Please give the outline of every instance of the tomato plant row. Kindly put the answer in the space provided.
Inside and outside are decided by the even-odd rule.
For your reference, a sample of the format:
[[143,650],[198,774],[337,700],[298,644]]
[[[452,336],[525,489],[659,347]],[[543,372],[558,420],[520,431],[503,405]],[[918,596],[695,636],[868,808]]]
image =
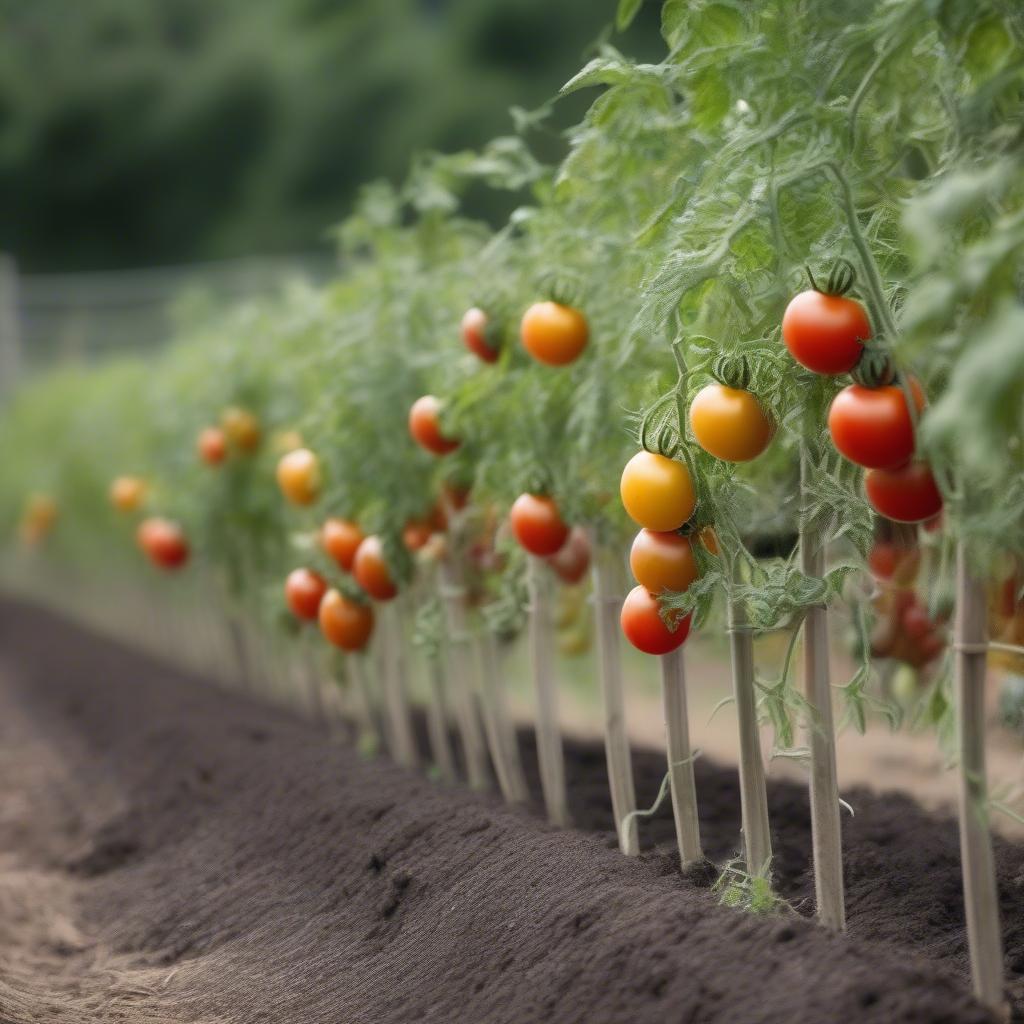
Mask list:
[[[662,14],[667,53],[659,64],[636,63],[605,42],[562,92],[601,88],[555,168],[540,164],[531,147],[548,110],[514,112],[516,131],[473,152],[418,157],[403,185],[371,184],[337,235],[342,260],[336,280],[321,289],[299,284],[223,315],[197,309],[159,359],[56,372],[22,391],[3,413],[0,517],[50,556],[109,573],[135,572],[130,532],[158,565],[208,573],[233,605],[278,631],[316,630],[346,652],[377,646],[381,707],[367,710],[397,758],[413,764],[403,658],[411,634],[433,677],[444,659],[469,781],[484,786],[491,768],[510,800],[525,793],[492,656],[503,639],[529,633],[544,795],[553,821],[568,820],[549,632],[552,585],[591,573],[612,800],[623,851],[637,852],[637,816],[625,734],[617,627],[641,650],[661,658],[673,799],[682,860],[699,856],[681,650],[694,631],[728,629],[738,725],[746,877],[771,876],[771,840],[757,721],[772,722],[778,752],[804,755],[809,766],[819,916],[837,929],[844,921],[832,701],[860,728],[873,710],[895,716],[871,655],[931,665],[924,712],[945,736],[958,731],[974,986],[988,1003],[1001,1001],[999,937],[977,696],[983,685],[985,581],[1017,591],[1024,548],[1024,310],[1020,302],[1024,246],[1022,13],[1006,3],[752,3],[667,1]],[[914,602],[879,589],[865,566],[880,516],[894,523],[905,546],[935,553]],[[509,190],[523,201],[499,231],[460,216],[460,194],[480,185]],[[847,620],[863,657],[854,676],[836,688],[830,678],[828,615]],[[769,630],[788,633],[789,653],[775,676],[754,664],[752,636]],[[450,765],[441,728],[432,730],[434,760]],[[957,621],[950,647],[943,613],[956,599]],[[802,693],[790,657],[803,636]],[[340,670],[368,679],[359,654]],[[638,5],[620,4],[622,24]]]

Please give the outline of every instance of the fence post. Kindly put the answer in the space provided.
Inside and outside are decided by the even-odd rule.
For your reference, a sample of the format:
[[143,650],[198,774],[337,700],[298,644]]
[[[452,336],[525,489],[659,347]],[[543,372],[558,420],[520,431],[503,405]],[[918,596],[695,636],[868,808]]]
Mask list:
[[21,349],[17,303],[17,268],[14,259],[6,253],[0,253],[0,394],[12,390],[19,378],[21,370]]

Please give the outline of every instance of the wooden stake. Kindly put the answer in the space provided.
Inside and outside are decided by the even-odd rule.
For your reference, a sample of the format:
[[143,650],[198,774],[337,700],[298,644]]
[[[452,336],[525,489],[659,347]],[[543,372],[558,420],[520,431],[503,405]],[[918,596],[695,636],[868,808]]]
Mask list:
[[468,627],[464,603],[464,590],[460,576],[451,559],[446,559],[442,564],[442,586],[448,631],[449,679],[451,683],[455,712],[470,786],[475,789],[488,789],[490,784],[487,750],[471,680]]
[[415,768],[419,760],[413,728],[407,688],[404,629],[396,599],[383,605],[383,625],[382,638],[384,645],[384,689],[392,756],[400,764],[406,767]]
[[523,803],[529,798],[514,729],[510,721],[504,698],[504,679],[495,638],[485,629],[478,642],[478,653],[480,664],[481,702],[485,729],[492,760],[503,797],[510,803]]
[[433,761],[437,767],[440,779],[446,784],[453,784],[457,778],[456,766],[449,734],[445,683],[441,659],[439,654],[428,655],[427,661],[431,698],[428,704],[428,727]]
[[754,665],[752,639],[744,605],[738,599],[730,599],[728,613],[734,695],[738,719],[740,755],[739,770],[742,828],[747,873],[752,876],[765,877],[769,872],[772,852],[767,809],[767,798],[756,706]]
[[959,817],[965,912],[973,988],[979,1001],[998,1012],[1003,1011],[1003,951],[997,886],[991,838],[989,830],[985,749],[986,603],[984,585],[973,572],[965,545],[961,542],[957,554],[957,609],[955,629],[955,681],[959,759]]
[[529,643],[536,698],[536,724],[537,746],[542,788],[549,821],[553,824],[564,827],[569,824],[562,741],[559,722],[557,689],[553,674],[553,662],[549,581],[544,575],[546,567],[538,557],[529,556],[528,582],[530,602],[529,625]]
[[[818,918],[822,924],[839,931],[845,930],[845,915],[840,813],[830,672],[826,609],[823,605],[808,608],[803,625],[804,685],[806,698],[814,713],[814,720],[808,724],[808,742],[810,753],[810,802],[814,875]],[[820,578],[825,574],[825,555],[820,539],[806,522],[800,533],[801,570],[807,577]]]
[[629,741],[626,730],[624,697],[621,668],[619,612],[622,596],[618,583],[623,571],[617,569],[614,555],[598,547],[595,536],[591,530],[593,596],[597,639],[598,672],[602,696],[606,760],[613,814],[621,852],[629,857],[639,854],[638,822],[635,814],[636,800]]
[[682,867],[703,859],[701,844],[692,753],[690,746],[683,648],[678,649],[660,657],[669,777],[678,848]]
[[366,669],[366,655],[362,653],[354,653],[346,659],[346,664],[361,698],[361,723],[366,734],[371,738],[376,751],[383,749],[384,731],[375,695],[370,685]]

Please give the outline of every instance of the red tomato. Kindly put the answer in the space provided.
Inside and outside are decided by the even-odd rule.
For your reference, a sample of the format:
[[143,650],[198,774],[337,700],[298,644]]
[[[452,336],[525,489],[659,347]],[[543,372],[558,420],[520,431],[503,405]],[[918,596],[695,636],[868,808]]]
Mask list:
[[910,639],[916,641],[920,640],[932,631],[932,624],[927,612],[915,599],[914,603],[908,605],[902,612],[901,623],[904,634]]
[[536,302],[526,310],[521,322],[520,330],[523,347],[537,361],[550,366],[562,366],[573,362],[578,358],[588,343],[589,331],[587,322],[583,315],[575,308],[550,301]]
[[528,552],[537,556],[548,556],[557,553],[569,537],[570,529],[562,519],[555,502],[549,497],[524,493],[514,502],[510,511],[510,521],[513,533],[521,546]]
[[674,532],[657,532],[645,529],[636,534],[630,553],[630,566],[636,581],[654,596],[668,591],[677,592],[685,591],[697,578],[699,574],[690,539]]
[[[828,416],[829,429],[836,449],[849,460],[868,469],[893,469],[905,465],[914,455],[914,431],[902,388],[896,384],[873,388],[853,384],[843,389],[833,400]],[[916,380],[911,380],[911,389],[919,413],[925,405],[923,392]]]
[[853,370],[860,358],[864,342],[872,337],[871,326],[866,312],[861,304],[849,297],[808,290],[797,295],[789,303],[782,319],[782,337],[789,352],[798,363],[819,374],[841,374]]
[[620,619],[622,630],[631,644],[644,653],[655,655],[667,654],[681,646],[689,636],[691,616],[687,615],[678,621],[674,630],[670,630],[661,617],[657,599],[642,586],[637,586],[627,596],[623,604]]
[[586,533],[581,527],[573,527],[566,541],[557,552],[547,558],[548,564],[564,583],[573,584],[580,582],[587,572],[590,564],[590,544]]
[[426,395],[414,401],[409,414],[409,430],[412,437],[421,447],[435,455],[441,456],[456,450],[460,444],[458,440],[448,438],[442,434],[439,422],[441,403],[435,396]]
[[362,650],[366,645],[372,632],[374,623],[374,613],[370,606],[351,599],[332,588],[324,595],[319,608],[319,624],[322,633],[327,640],[341,649],[352,652]]
[[219,427],[207,427],[200,432],[197,439],[197,451],[201,460],[208,465],[215,466],[223,462],[227,453],[227,441],[224,433]]
[[344,571],[351,571],[357,550],[364,540],[364,535],[356,523],[344,519],[331,517],[325,521],[320,532],[320,541],[323,549]]
[[312,621],[317,619],[321,602],[328,589],[327,583],[321,575],[307,568],[297,568],[288,575],[284,588],[287,605],[293,614],[301,620]]
[[486,313],[478,307],[471,307],[464,315],[461,321],[461,336],[466,347],[483,361],[487,363],[493,363],[497,361],[500,353],[488,340],[488,333],[489,319]]
[[365,538],[356,552],[352,571],[356,580],[366,593],[377,600],[386,601],[396,597],[398,590],[385,559],[382,542],[379,537],[372,535]]
[[468,505],[471,489],[469,485],[460,484],[453,481],[444,481],[441,486],[442,496],[447,505],[454,510],[459,511],[463,509]]
[[943,503],[942,498],[930,469],[924,462],[914,462],[897,469],[874,469],[867,472],[864,478],[865,491],[869,502],[878,513],[896,522],[915,523],[932,519],[941,511]]
[[161,568],[171,570],[179,568],[187,562],[190,552],[187,539],[181,526],[174,521],[158,517],[151,517],[142,521],[137,528],[136,539],[139,546],[154,564]]
[[429,542],[432,532],[430,524],[422,521],[411,520],[405,525],[402,535],[403,542],[408,550],[412,552],[420,550]]

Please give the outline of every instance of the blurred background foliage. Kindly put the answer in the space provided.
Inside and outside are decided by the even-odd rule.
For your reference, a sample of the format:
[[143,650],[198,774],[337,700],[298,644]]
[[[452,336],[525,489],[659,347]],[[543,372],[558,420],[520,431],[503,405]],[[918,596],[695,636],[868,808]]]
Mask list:
[[[325,228],[347,214],[358,186],[378,176],[402,180],[414,154],[427,149],[455,151],[511,129],[510,107],[531,109],[544,103],[609,31],[612,5],[583,0],[217,0],[0,0],[0,249],[13,253],[24,272],[107,269],[329,247]],[[540,159],[556,160],[564,148],[559,128],[578,122],[588,99],[574,95],[562,101],[533,144]],[[659,3],[647,3],[622,43],[641,60],[660,57]],[[465,212],[500,224],[517,198],[483,188],[466,197]]]

